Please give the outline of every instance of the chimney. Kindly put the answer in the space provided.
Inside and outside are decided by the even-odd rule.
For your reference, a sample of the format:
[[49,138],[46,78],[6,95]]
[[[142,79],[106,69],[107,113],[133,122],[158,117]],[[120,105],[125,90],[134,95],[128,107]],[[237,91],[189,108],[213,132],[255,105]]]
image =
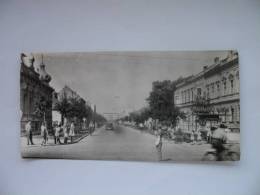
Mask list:
[[208,67],[209,66],[203,66],[203,71],[206,71]]
[[215,57],[214,59],[214,63],[215,65],[219,64],[220,60],[220,58],[219,57]]
[[228,53],[228,57],[227,55],[228,60],[232,60],[234,55],[233,49],[232,51],[231,49]]

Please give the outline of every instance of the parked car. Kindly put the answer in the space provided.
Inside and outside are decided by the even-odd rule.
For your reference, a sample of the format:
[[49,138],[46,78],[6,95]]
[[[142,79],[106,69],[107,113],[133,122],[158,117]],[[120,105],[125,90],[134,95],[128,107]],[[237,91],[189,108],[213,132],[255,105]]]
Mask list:
[[113,123],[107,123],[105,127],[106,130],[113,130]]

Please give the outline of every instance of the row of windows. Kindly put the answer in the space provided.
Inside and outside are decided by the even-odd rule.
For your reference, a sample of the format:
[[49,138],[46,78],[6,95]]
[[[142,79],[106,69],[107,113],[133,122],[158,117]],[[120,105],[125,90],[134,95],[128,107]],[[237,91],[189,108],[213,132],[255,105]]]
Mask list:
[[234,77],[230,77],[229,79],[223,78],[223,80],[210,83],[211,84],[206,85],[206,90],[205,90],[202,95],[202,89],[200,88],[192,88],[185,90],[181,91],[180,98],[177,94],[175,97],[177,103],[188,103],[194,101],[196,95],[197,96],[203,96],[210,99],[226,95],[235,93],[239,91],[239,81],[237,80],[235,81]]

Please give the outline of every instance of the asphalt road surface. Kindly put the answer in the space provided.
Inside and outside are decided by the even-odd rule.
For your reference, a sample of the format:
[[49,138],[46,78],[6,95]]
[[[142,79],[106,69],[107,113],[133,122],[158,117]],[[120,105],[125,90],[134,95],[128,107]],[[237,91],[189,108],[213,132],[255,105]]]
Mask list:
[[[115,126],[113,130],[107,130],[103,127],[98,129],[90,136],[88,136],[77,143],[65,145],[51,145],[43,146],[37,145],[31,146],[27,146],[25,140],[22,141],[22,157],[43,158],[61,158],[78,159],[101,160],[120,160],[157,161],[157,153],[155,147],[155,136],[141,132],[130,127],[120,126]],[[163,161],[191,161],[193,160],[200,161],[206,150],[210,148],[209,144],[193,145],[186,143],[177,144],[172,141],[163,140]]]

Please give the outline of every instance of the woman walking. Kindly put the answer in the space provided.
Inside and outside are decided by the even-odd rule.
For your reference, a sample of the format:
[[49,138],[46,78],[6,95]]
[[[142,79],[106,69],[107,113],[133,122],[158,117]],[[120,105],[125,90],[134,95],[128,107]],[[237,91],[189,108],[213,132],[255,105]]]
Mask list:
[[73,143],[73,138],[75,135],[75,127],[73,121],[70,126],[70,130],[69,135],[71,139],[71,143]]
[[202,139],[201,134],[201,132],[199,130],[197,133],[197,143],[200,144],[201,144]]
[[190,136],[191,144],[193,145],[195,141],[195,138],[194,131],[192,131]]
[[155,145],[157,151],[158,161],[161,161],[162,159],[162,132],[160,127],[157,132],[157,136],[156,140]]
[[41,126],[41,135],[43,139],[41,145],[46,145],[47,143],[48,134],[46,126],[44,122],[43,122]]

